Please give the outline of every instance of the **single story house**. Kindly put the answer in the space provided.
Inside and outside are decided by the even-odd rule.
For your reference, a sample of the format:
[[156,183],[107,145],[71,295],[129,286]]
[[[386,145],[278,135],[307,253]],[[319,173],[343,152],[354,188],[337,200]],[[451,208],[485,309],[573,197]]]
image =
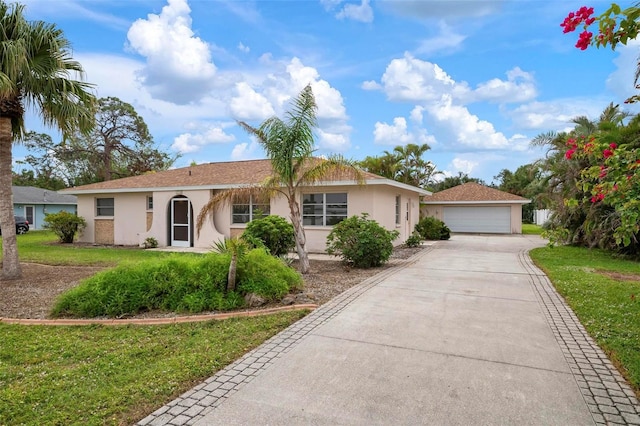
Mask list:
[[421,211],[424,216],[436,217],[444,222],[452,232],[475,233],[522,234],[522,206],[531,200],[473,182],[469,182],[424,197],[421,203]]
[[77,207],[77,200],[76,196],[67,194],[61,194],[55,191],[29,186],[12,186],[14,213],[15,215],[25,217],[29,223],[31,230],[43,229],[44,219],[45,215],[65,211],[72,213],[76,213]]
[[[81,242],[112,245],[142,245],[147,237],[154,237],[161,246],[210,248],[214,242],[241,234],[247,224],[258,211],[282,216],[288,219],[290,215],[287,200],[281,196],[269,200],[243,199],[219,208],[198,235],[194,219],[215,192],[260,183],[273,174],[270,160],[244,161],[208,163],[76,187],[64,190],[68,194],[76,195],[78,199],[78,215],[86,220],[87,226],[80,238]],[[420,197],[431,192],[365,172],[366,185],[359,185],[354,181],[330,180],[299,189],[298,199],[302,212],[308,252],[323,252],[326,248],[326,238],[334,224],[345,218],[365,212],[388,230],[399,230],[400,236],[395,243],[400,245],[410,236],[419,219]]]

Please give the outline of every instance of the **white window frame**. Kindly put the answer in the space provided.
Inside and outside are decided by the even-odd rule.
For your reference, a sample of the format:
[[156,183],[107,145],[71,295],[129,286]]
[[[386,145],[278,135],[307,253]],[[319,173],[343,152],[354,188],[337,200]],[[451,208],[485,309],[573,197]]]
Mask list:
[[146,199],[146,210],[148,211],[152,211],[153,209],[153,196],[147,196]]
[[401,222],[401,197],[400,195],[396,195],[395,202],[395,224],[400,226]]
[[[270,200],[264,203],[260,203],[254,202],[254,197],[250,195],[248,203],[239,203],[234,201],[232,205],[231,212],[231,223],[234,225],[242,225],[248,223],[257,218],[254,211],[259,209],[262,213],[262,217],[266,216],[270,214]],[[236,216],[247,216],[247,213],[236,213],[234,210],[236,206],[249,206],[248,221],[236,221]],[[264,210],[265,205],[268,209]]]
[[[302,195],[302,214],[303,226],[333,226],[348,217],[348,192],[337,192],[335,193],[306,193]],[[334,214],[327,215],[327,195],[344,195],[346,200],[344,203],[332,203],[332,205],[340,205],[344,204],[345,211],[344,216],[342,214],[338,215]],[[305,213],[305,202],[304,200],[305,196],[318,196],[322,195],[322,215]],[[322,224],[309,224],[305,223],[305,218],[309,218],[311,217],[315,218],[322,217]],[[327,216],[332,217],[342,217],[337,223],[327,224]],[[308,203],[307,205],[320,205],[320,203]]]

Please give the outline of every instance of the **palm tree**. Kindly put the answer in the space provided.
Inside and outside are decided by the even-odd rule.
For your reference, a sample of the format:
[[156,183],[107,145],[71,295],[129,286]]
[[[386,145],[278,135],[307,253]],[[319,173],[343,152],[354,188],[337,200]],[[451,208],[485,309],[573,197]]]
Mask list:
[[199,213],[196,226],[199,233],[207,218],[222,204],[229,204],[237,197],[257,196],[270,198],[276,195],[285,196],[290,210],[290,218],[294,228],[296,245],[300,266],[300,271],[304,274],[308,272],[310,267],[306,246],[306,238],[298,198],[301,187],[311,186],[325,180],[335,178],[350,178],[363,185],[365,177],[355,163],[340,156],[331,156],[326,159],[313,158],[314,140],[313,129],[317,126],[316,115],[317,108],[311,86],[307,85],[293,101],[292,110],[285,113],[288,120],[284,121],[277,117],[268,118],[257,129],[244,122],[238,122],[247,132],[255,136],[264,149],[272,165],[273,175],[262,184],[227,190],[214,195]]
[[14,140],[20,141],[25,133],[24,120],[25,106],[34,106],[46,125],[56,127],[66,136],[76,129],[88,131],[92,127],[95,96],[88,91],[94,86],[71,78],[71,73],[82,74],[83,70],[80,64],[72,59],[70,52],[70,44],[61,31],[54,25],[39,21],[27,21],[23,14],[24,5],[15,4],[9,5],[0,0],[0,226],[2,230],[3,256],[2,278],[7,279],[21,278],[21,270],[18,257],[11,187],[12,145]]

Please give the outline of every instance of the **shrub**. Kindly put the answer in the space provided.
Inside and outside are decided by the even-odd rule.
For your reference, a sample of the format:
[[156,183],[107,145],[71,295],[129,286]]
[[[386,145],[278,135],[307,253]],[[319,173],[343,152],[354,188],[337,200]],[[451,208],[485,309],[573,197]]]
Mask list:
[[157,248],[158,246],[158,242],[156,238],[152,237],[147,237],[149,238],[146,238],[143,244],[143,247],[146,249],[153,248]]
[[83,218],[78,216],[75,214],[64,211],[57,212],[59,213],[46,214],[44,221],[45,223],[43,227],[51,230],[57,235],[61,243],[73,243],[76,233],[81,232],[86,226],[86,222]]
[[268,250],[271,255],[276,256],[281,256],[286,254],[295,247],[295,241],[293,225],[281,216],[274,215],[270,215],[263,218],[256,219],[247,224],[247,225],[242,237],[251,243],[256,239],[260,240]]
[[397,231],[389,231],[382,227],[374,220],[368,219],[368,213],[363,213],[360,217],[356,216],[349,217],[335,225],[327,238],[327,253],[341,257],[343,261],[356,267],[365,268],[380,266],[388,260],[393,250],[392,241],[400,235]]
[[253,292],[268,300],[279,299],[293,289],[301,286],[302,280],[300,275],[277,258],[268,255],[264,249],[254,249],[241,258],[238,265],[238,291],[225,291],[231,255],[214,253],[197,257],[175,256],[135,263],[126,263],[110,270],[101,272],[85,280],[78,286],[62,294],[56,302],[52,311],[52,316],[95,317],[103,316],[120,317],[151,310],[199,312],[213,310],[229,310],[244,306],[244,293]]
[[239,290],[243,294],[254,293],[262,297],[268,301],[280,299],[289,292],[302,286],[302,279],[300,275],[297,271],[290,267],[281,259],[270,255],[263,249],[254,249],[241,258],[238,265]]
[[423,239],[428,240],[448,240],[450,237],[450,229],[445,225],[443,221],[433,217],[424,217],[415,225],[415,230]]
[[408,247],[417,247],[421,244],[422,238],[419,233],[418,233],[414,231],[411,236],[407,238],[405,242],[405,246]]

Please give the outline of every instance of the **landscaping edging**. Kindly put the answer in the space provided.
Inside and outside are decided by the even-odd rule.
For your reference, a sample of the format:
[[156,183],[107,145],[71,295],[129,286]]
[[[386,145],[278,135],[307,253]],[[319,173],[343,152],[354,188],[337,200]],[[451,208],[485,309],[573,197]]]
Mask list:
[[315,304],[298,304],[294,305],[250,311],[231,312],[215,314],[180,316],[157,318],[106,319],[32,319],[4,318],[0,317],[0,323],[10,324],[31,325],[63,326],[84,325],[106,325],[110,326],[127,325],[162,325],[179,323],[200,322],[215,320],[221,320],[239,317],[250,317],[267,315],[275,313],[302,310],[314,310],[319,306]]

